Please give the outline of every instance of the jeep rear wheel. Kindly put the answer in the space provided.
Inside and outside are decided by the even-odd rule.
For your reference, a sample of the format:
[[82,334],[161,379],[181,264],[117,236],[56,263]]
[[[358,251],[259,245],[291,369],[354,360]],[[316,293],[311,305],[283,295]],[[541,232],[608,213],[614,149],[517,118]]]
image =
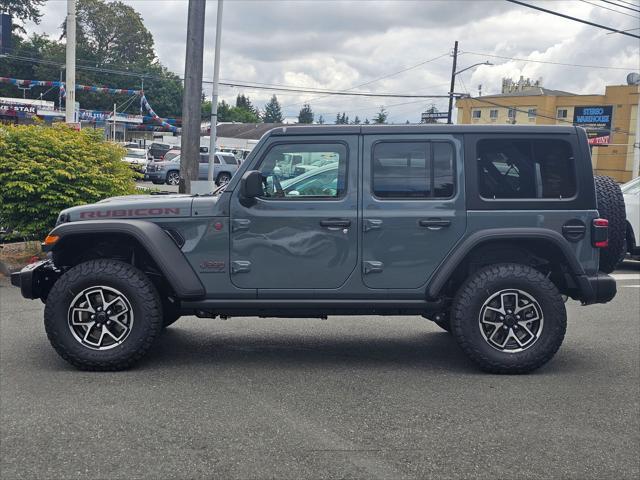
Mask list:
[[607,176],[594,176],[596,191],[597,206],[600,217],[607,219],[609,223],[608,230],[608,246],[600,250],[600,254],[599,269],[606,273],[611,273],[621,262],[624,258],[625,253],[626,219],[626,212],[623,194],[619,186],[615,180]]
[[566,329],[566,310],[561,296],[554,284],[540,272],[528,266],[517,264],[499,264],[484,268],[469,278],[460,288],[453,303],[451,319],[452,333],[463,350],[481,369],[494,373],[526,373],[536,369],[548,362],[558,350],[563,341]]
[[162,327],[163,316],[161,300],[155,287],[144,273],[129,264],[114,260],[102,259],[81,263],[64,274],[54,285],[48,297],[45,309],[44,320],[47,335],[52,345],[61,357],[78,368],[86,370],[121,370],[131,366],[147,352]]

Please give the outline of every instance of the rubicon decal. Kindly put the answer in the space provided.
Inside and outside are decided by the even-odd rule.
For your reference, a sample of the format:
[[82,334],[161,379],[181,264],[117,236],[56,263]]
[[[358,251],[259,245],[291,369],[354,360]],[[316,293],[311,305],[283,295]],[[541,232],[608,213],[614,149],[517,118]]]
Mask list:
[[163,216],[180,215],[181,209],[179,208],[139,208],[135,209],[100,210],[80,212],[80,219],[99,218],[112,218],[153,216],[154,217]]

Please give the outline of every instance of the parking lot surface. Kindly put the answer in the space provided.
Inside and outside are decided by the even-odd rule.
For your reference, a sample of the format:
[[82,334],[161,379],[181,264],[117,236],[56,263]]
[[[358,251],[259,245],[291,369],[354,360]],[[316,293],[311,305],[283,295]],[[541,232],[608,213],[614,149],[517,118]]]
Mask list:
[[166,331],[143,362],[129,372],[93,373],[76,371],[57,356],[45,338],[41,302],[24,300],[6,279],[0,279],[0,404],[1,454],[0,475],[3,479],[62,478],[119,479],[144,478],[487,478],[636,479],[640,471],[640,265],[628,262],[619,274],[618,295],[611,304],[584,307],[568,302],[569,326],[565,343],[550,364],[526,376],[498,376],[481,373],[468,361],[450,336],[420,317],[330,317],[328,321],[242,318],[224,321],[186,317]]

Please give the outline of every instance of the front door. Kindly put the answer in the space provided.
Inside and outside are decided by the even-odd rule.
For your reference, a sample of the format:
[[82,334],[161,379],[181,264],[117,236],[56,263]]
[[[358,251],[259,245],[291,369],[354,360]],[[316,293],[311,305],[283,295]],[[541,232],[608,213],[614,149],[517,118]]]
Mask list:
[[[325,141],[318,137],[303,137],[294,141],[278,142],[276,138],[271,144],[265,146],[254,168],[262,173],[264,194],[251,204],[242,201],[235,191],[231,203],[231,280],[239,288],[264,289],[334,289],[343,285],[357,267],[358,244],[357,203],[358,135],[345,135]],[[297,159],[296,168],[291,168],[291,158]]]
[[466,216],[460,166],[461,145],[459,141],[449,135],[435,135],[412,137],[366,135],[364,139],[363,164],[363,257],[362,272],[364,284],[371,288],[400,289],[412,289],[424,286],[432,274],[463,234],[466,227]]

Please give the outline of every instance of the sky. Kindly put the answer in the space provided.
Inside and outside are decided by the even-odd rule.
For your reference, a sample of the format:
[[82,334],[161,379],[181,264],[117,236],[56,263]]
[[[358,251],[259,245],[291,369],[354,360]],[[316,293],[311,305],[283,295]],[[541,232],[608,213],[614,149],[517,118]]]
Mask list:
[[[627,73],[640,70],[640,40],[537,11],[501,0],[342,1],[338,0],[225,0],[222,27],[221,79],[323,89],[402,94],[446,95],[449,88],[454,40],[459,40],[458,71],[479,62],[489,61],[493,64],[474,67],[458,75],[455,91],[476,96],[481,84],[483,95],[499,93],[503,77],[541,79],[544,87],[582,94],[603,94],[606,85],[625,84]],[[447,99],[365,98],[276,92],[221,86],[220,97],[233,104],[238,93],[249,95],[255,106],[261,107],[275,92],[286,116],[295,117],[304,103],[308,101],[317,117],[321,114],[328,123],[334,122],[337,112],[346,112],[350,118],[371,119],[384,104],[393,123],[418,122],[422,111],[433,105],[442,111],[447,109]],[[156,53],[162,63],[180,75],[184,74],[185,45],[188,4],[187,0],[122,0],[138,11],[154,37]],[[597,0],[526,0],[531,4],[622,30],[638,28],[640,13]],[[66,0],[48,0],[43,9],[43,17],[39,25],[26,24],[27,31],[48,34],[58,39],[66,11]],[[217,5],[215,1],[207,1],[204,80],[212,80]],[[613,1],[640,9],[639,0]],[[589,65],[590,69],[535,61]]]

